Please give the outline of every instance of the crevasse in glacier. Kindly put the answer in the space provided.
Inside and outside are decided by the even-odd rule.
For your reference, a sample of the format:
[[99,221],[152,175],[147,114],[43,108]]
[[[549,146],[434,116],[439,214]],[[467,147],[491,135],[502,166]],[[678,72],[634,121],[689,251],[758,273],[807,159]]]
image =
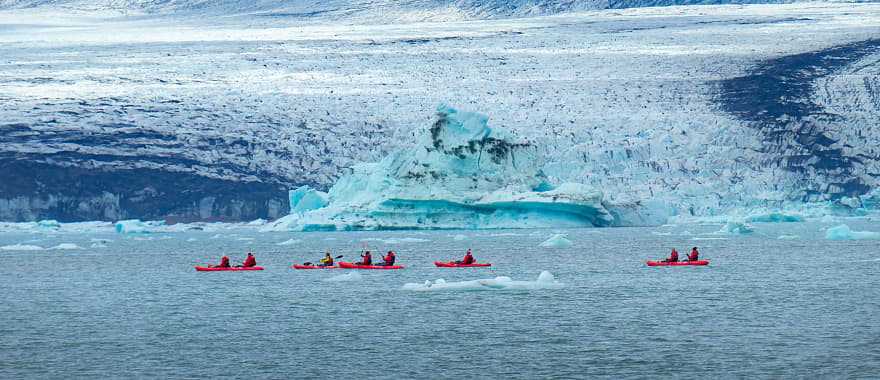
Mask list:
[[326,194],[304,186],[290,192],[291,214],[267,226],[268,230],[325,230],[471,228],[583,227],[613,225],[613,215],[603,204],[603,192],[583,184],[570,182],[553,185],[542,171],[543,159],[534,144],[502,129],[489,128],[487,115],[460,111],[442,104],[437,110],[437,121],[420,138],[415,146],[393,152],[377,163],[355,164],[351,173],[340,178]]

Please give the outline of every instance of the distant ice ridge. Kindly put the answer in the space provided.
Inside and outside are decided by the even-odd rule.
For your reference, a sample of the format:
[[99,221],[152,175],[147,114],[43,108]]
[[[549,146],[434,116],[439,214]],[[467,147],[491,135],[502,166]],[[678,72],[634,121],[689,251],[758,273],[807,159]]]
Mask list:
[[443,279],[438,279],[434,281],[427,280],[423,283],[408,283],[403,286],[404,290],[418,291],[420,292],[460,290],[467,291],[492,290],[526,290],[549,289],[556,289],[563,288],[565,284],[559,283],[549,271],[542,271],[535,281],[516,281],[506,276],[500,276],[493,279],[484,279],[456,282],[447,282]]
[[378,163],[364,163],[355,165],[351,173],[340,178],[326,194],[306,187],[300,187],[290,193],[291,214],[267,226],[264,230],[367,230],[400,229],[572,227],[611,226],[615,219],[603,203],[603,192],[583,184],[569,182],[553,185],[541,170],[543,160],[534,144],[501,129],[489,128],[487,116],[478,113],[462,112],[442,104],[437,110],[437,120],[414,147],[393,152]]

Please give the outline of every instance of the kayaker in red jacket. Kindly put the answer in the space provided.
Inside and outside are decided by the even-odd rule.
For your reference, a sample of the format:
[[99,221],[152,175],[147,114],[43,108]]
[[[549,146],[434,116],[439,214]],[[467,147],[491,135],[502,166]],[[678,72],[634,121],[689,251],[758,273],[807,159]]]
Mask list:
[[393,266],[396,259],[395,253],[392,251],[388,251],[388,252],[383,258],[383,266]]
[[456,263],[461,264],[465,264],[467,265],[472,264],[476,261],[472,254],[471,249],[468,249],[466,253],[466,254],[462,260],[456,262]]
[[361,255],[362,259],[361,262],[355,263],[358,265],[372,265],[372,259],[370,251],[366,251],[365,253]]
[[209,265],[209,267],[229,268],[230,267],[229,258],[228,256],[223,256],[222,255],[221,260],[219,265]]
[[697,247],[693,247],[691,252],[688,256],[688,261],[698,261],[699,259],[699,253]]
[[256,260],[253,254],[254,253],[249,252],[248,255],[242,265],[244,268],[252,267],[256,266]]
[[679,261],[678,252],[673,248],[670,254],[669,258],[663,261],[665,262],[677,262]]

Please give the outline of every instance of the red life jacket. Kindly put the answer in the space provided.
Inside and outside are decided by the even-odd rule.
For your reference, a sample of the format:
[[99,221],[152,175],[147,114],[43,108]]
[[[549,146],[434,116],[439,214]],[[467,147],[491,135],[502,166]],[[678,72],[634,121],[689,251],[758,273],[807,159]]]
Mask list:
[[678,257],[678,253],[676,250],[672,250],[672,251],[668,260],[668,261],[672,262],[676,262],[680,259]]
[[475,260],[471,253],[467,253],[464,257],[462,261],[462,264],[471,264],[475,262]]
[[223,256],[221,259],[221,261],[219,267],[227,268],[230,267],[229,259],[227,256]]
[[695,249],[693,249],[689,255],[688,258],[689,261],[697,261],[699,256],[699,252]]
[[255,257],[251,255],[246,258],[243,264],[243,267],[251,267],[256,266],[256,262]]
[[393,252],[389,252],[383,259],[386,265],[393,265],[395,261],[396,258]]
[[371,265],[372,262],[372,258],[370,253],[366,253],[366,254],[362,256],[362,264],[365,265]]

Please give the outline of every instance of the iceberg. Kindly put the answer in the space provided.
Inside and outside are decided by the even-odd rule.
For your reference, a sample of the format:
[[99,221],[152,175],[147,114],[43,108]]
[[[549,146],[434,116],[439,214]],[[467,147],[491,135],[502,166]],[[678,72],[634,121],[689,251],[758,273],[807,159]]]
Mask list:
[[752,223],[783,223],[798,222],[802,222],[806,219],[804,217],[798,214],[782,212],[771,212],[764,214],[757,214],[749,216],[745,221]]
[[545,241],[540,244],[541,247],[548,248],[567,248],[571,247],[573,243],[568,239],[567,239],[565,234],[556,234],[551,237]]
[[460,290],[467,291],[496,290],[526,290],[549,289],[556,289],[563,288],[565,284],[559,283],[549,271],[542,271],[535,281],[516,281],[506,276],[500,276],[493,279],[484,279],[456,282],[446,282],[443,278],[433,281],[427,280],[423,283],[406,283],[401,289],[420,292]]
[[869,231],[852,231],[849,226],[845,224],[842,224],[837,226],[829,228],[826,231],[825,237],[829,240],[851,240],[874,239],[880,239],[880,233]]
[[294,230],[298,231],[337,230],[441,229],[453,229],[611,226],[614,218],[603,204],[603,192],[587,185],[569,182],[553,185],[541,169],[543,161],[537,146],[502,129],[489,128],[487,116],[476,113],[462,112],[442,104],[437,110],[437,121],[421,135],[418,143],[413,147],[393,152],[379,162],[357,164],[334,184],[326,194],[304,186],[290,192],[291,214],[268,225],[264,230]]
[[131,220],[127,220],[117,221],[115,224],[115,229],[117,233],[124,234],[147,233],[153,232],[153,228],[164,226],[164,221],[150,221],[144,222],[137,219],[133,219]]
[[730,235],[743,235],[750,234],[754,232],[754,228],[750,225],[746,223],[740,222],[728,222],[715,234]]

